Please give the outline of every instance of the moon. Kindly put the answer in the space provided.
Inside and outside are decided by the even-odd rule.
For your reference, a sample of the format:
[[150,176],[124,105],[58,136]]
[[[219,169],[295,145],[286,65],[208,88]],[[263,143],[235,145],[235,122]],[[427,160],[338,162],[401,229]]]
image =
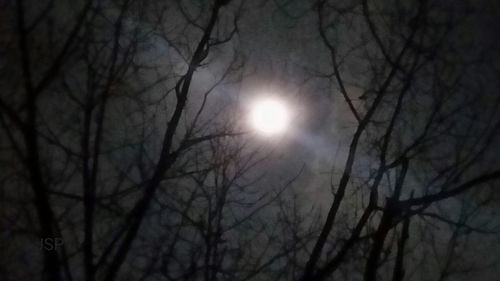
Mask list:
[[285,102],[281,100],[274,98],[263,98],[255,101],[252,105],[250,111],[250,122],[253,128],[257,131],[265,135],[274,135],[281,134],[285,132],[289,125],[290,117],[289,110]]

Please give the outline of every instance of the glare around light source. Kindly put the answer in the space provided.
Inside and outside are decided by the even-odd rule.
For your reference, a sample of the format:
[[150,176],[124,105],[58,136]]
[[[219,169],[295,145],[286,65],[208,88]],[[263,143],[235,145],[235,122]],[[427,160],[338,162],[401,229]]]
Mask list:
[[272,135],[282,133],[287,129],[289,121],[289,113],[287,107],[284,102],[277,99],[266,98],[261,100],[255,101],[251,108],[251,116],[250,122],[254,129],[264,134],[268,135]]

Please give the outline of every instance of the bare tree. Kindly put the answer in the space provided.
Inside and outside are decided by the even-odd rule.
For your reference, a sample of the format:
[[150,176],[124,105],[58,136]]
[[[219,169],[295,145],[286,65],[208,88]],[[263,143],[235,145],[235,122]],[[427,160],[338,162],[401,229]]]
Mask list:
[[[41,250],[43,254],[43,280],[71,280],[85,275],[85,280],[115,280],[130,252],[159,189],[168,185],[169,174],[174,174],[176,163],[193,147],[201,143],[238,135],[239,131],[219,130],[202,119],[208,113],[205,107],[207,98],[221,83],[237,73],[242,62],[235,56],[220,74],[213,72],[217,80],[205,91],[202,103],[190,105],[188,97],[196,95],[193,85],[196,71],[207,66],[210,52],[231,41],[237,30],[238,6],[226,8],[227,2],[197,3],[186,12],[181,3],[159,3],[155,1],[83,1],[68,5],[59,1],[34,2],[18,1],[5,7],[14,11],[12,28],[5,31],[11,40],[5,46],[10,58],[18,59],[19,67],[6,74],[6,79],[21,79],[6,85],[7,93],[1,98],[2,116],[6,159],[13,157],[23,166],[16,165],[6,173],[7,195],[31,197],[38,217],[40,239],[61,239],[66,243],[57,249]],[[15,181],[30,183],[31,191],[16,192]],[[183,24],[172,32],[168,17],[172,15]],[[162,55],[157,41],[161,41],[167,53]],[[198,109],[193,113],[186,110],[187,106]],[[81,267],[75,257],[81,257],[83,262]],[[220,15],[222,9],[228,9],[224,16]],[[232,27],[226,28],[225,22],[230,22]],[[32,220],[29,209],[27,220]]]
[[[493,149],[492,144],[498,136],[498,98],[490,94],[475,95],[481,89],[460,81],[473,74],[468,71],[480,64],[471,53],[454,51],[460,45],[454,32],[460,32],[459,11],[450,11],[448,7],[426,1],[369,3],[370,1],[335,3],[328,1],[319,1],[316,6],[319,35],[330,56],[332,72],[325,75],[348,106],[356,122],[342,176],[334,183],[334,198],[323,227],[304,270],[303,280],[324,280],[344,265],[349,265],[347,256],[368,239],[367,255],[361,258],[365,263],[362,268],[364,280],[377,280],[379,268],[386,262],[392,247],[397,248],[392,279],[401,281],[404,277],[404,247],[408,239],[410,219],[433,207],[436,203],[494,182],[500,175],[498,167],[482,168],[484,155]],[[342,206],[352,200],[350,190],[358,188],[357,178],[362,178],[363,193],[368,193],[354,224],[344,243],[330,245],[329,238],[336,231],[337,219],[343,214]],[[376,166],[368,170],[355,169],[366,156],[374,160]],[[359,35],[346,42],[340,34],[357,31]],[[395,233],[402,222],[400,238],[387,241],[391,232]],[[330,247],[334,247],[335,255],[324,258],[322,253]],[[362,74],[345,71],[355,63]],[[470,112],[476,116],[469,120],[466,112]],[[391,278],[383,274],[383,280]]]

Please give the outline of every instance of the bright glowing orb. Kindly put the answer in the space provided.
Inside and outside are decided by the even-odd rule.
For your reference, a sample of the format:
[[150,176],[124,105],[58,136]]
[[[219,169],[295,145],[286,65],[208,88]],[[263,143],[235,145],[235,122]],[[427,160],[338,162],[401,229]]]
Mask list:
[[276,99],[263,99],[257,101],[252,105],[251,112],[251,125],[258,131],[265,134],[270,135],[282,133],[285,131],[288,126],[289,120],[289,113],[286,106],[284,102]]

